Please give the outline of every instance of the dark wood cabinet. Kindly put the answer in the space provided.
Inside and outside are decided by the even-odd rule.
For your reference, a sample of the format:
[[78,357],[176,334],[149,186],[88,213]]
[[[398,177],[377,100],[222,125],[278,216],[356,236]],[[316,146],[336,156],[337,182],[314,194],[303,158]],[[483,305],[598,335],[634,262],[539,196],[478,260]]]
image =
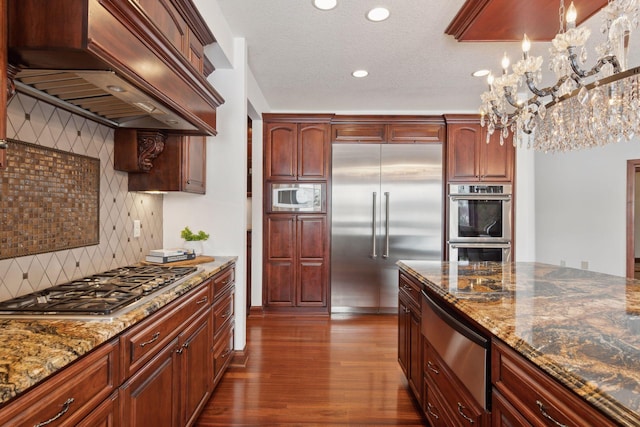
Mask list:
[[184,331],[179,336],[179,347],[178,351],[180,359],[180,383],[178,391],[180,395],[181,408],[180,415],[180,426],[193,425],[198,415],[210,396],[211,386],[211,375],[205,375],[211,371],[211,309],[209,308]]
[[[129,191],[180,191],[201,194],[205,194],[206,190],[206,136],[190,136],[168,135],[163,150],[153,161],[153,166],[148,172],[134,171],[129,170],[129,178],[128,187]],[[133,144],[132,138],[116,138],[115,146],[116,158],[124,154],[118,154],[118,150],[123,151],[122,144]],[[117,135],[129,132],[131,130],[118,130]],[[113,167],[119,170],[123,170],[117,164]],[[131,152],[131,148],[126,150]]]
[[329,123],[267,123],[265,133],[265,160],[264,177],[268,180],[327,180],[329,173]]
[[122,426],[162,425],[171,426],[177,426],[179,419],[179,402],[177,378],[179,374],[178,367],[178,338],[176,337],[124,384],[120,389],[122,404]]
[[[406,118],[399,116],[392,117],[386,116],[360,116],[362,117],[341,118],[336,121],[345,121],[352,120],[352,123],[337,123],[332,125],[331,136],[332,142],[343,143],[426,143],[444,142],[446,137],[445,127],[441,117],[420,117],[410,116]],[[404,123],[406,120],[414,123]]]
[[[264,204],[263,243],[263,292],[262,305],[264,313],[302,313],[329,314],[329,245],[330,239],[327,213],[330,209],[329,183],[331,146],[330,141],[330,120],[333,115],[294,115],[264,114]],[[271,189],[274,184],[291,183],[296,182],[322,184],[322,212],[276,211],[271,209]]]
[[298,307],[319,308],[326,312],[328,305],[328,232],[326,215],[278,214],[270,214],[266,220],[266,232],[265,250],[266,258],[265,291],[263,304],[266,309],[277,307]]
[[617,424],[610,420],[582,399],[561,385],[512,349],[495,338],[492,343],[492,368],[491,373],[493,388],[493,401],[497,403],[494,415],[494,426],[562,425],[575,426],[612,426]]
[[400,274],[399,283],[399,287],[398,336],[398,361],[408,381],[409,385],[417,400],[422,403],[423,397],[423,363],[422,350],[423,344],[421,330],[421,287],[403,274]]
[[515,155],[515,149],[512,142],[512,134],[501,146],[498,130],[492,135],[489,144],[486,140],[487,128],[481,127],[477,116],[446,116],[447,120],[447,176],[449,182],[511,182],[513,178]]

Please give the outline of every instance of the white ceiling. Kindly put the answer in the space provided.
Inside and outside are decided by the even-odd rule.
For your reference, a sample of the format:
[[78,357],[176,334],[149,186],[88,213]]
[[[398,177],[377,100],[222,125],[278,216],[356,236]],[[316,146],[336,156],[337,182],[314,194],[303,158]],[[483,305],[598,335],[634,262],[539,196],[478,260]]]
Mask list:
[[[312,6],[311,0],[217,0],[234,35],[245,38],[248,46],[249,66],[273,111],[292,112],[435,114],[447,112],[477,112],[480,102],[480,95],[486,85],[484,78],[472,78],[471,73],[477,69],[491,67],[497,72],[503,52],[507,50],[513,59],[519,55],[519,43],[459,43],[452,37],[443,33],[465,0],[339,0],[338,6],[330,11],[321,11]],[[388,7],[391,12],[390,19],[380,23],[369,22],[364,15],[370,8],[381,5]],[[369,76],[363,79],[351,77],[351,71],[362,68],[369,70]],[[544,54],[547,48],[541,45],[539,54]],[[537,54],[535,45],[531,52]]]

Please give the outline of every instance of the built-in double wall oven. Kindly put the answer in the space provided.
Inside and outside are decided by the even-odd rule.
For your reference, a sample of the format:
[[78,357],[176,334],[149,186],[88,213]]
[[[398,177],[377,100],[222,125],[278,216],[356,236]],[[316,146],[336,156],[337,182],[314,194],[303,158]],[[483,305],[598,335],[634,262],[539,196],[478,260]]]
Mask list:
[[511,261],[512,249],[511,245],[512,235],[512,186],[508,184],[450,184],[449,191],[449,232],[448,236],[449,254],[449,259],[453,261],[492,261],[507,262]]

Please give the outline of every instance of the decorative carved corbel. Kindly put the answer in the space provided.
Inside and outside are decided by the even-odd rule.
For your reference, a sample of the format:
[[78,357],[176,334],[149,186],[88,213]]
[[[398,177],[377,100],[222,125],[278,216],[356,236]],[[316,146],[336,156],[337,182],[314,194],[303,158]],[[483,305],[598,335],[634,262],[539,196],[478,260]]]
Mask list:
[[138,166],[141,171],[148,172],[153,168],[152,160],[154,159],[163,151],[167,136],[166,133],[159,131],[138,131]]

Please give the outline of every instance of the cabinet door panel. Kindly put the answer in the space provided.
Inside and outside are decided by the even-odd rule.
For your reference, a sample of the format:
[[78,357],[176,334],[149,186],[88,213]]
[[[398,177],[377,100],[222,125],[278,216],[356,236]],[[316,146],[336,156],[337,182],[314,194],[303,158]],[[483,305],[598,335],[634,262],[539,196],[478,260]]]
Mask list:
[[184,161],[183,170],[183,191],[194,193],[204,194],[206,187],[206,137],[202,136],[191,136],[183,138],[183,149],[185,152],[183,156]]
[[408,378],[409,384],[418,400],[420,401],[422,396],[422,391],[423,371],[422,366],[423,362],[422,355],[421,313],[416,313],[411,307],[408,318],[409,330],[409,367],[409,374]]
[[493,405],[492,410],[492,427],[531,427],[531,425],[498,391],[494,389],[492,396],[492,401]]
[[297,295],[297,306],[322,306],[326,305],[326,270],[324,262],[302,261],[298,267],[299,271]]
[[332,141],[336,142],[351,143],[384,143],[386,140],[386,125],[382,124],[336,124],[332,126]]
[[294,294],[294,285],[295,281],[294,266],[292,261],[271,261],[267,263],[266,279],[265,282],[266,286],[265,293],[267,305],[282,306],[293,306],[295,301]]
[[479,175],[478,171],[479,161],[477,148],[481,138],[481,130],[479,125],[450,124],[448,131],[448,173],[449,181],[477,181]]
[[323,179],[327,179],[329,172],[328,160],[329,148],[329,124],[301,124],[300,127],[298,141],[298,168],[297,172],[299,180],[312,179],[312,180]]
[[408,304],[401,298],[399,298],[398,313],[398,362],[405,375],[408,376],[409,370],[409,331],[408,320],[409,313]]
[[326,247],[325,243],[326,237],[326,217],[307,217],[299,216],[297,221],[298,225],[298,242],[299,246],[298,251],[299,258],[304,259],[313,258],[320,259],[325,258]]
[[294,180],[296,173],[297,158],[296,154],[297,146],[297,125],[293,123],[276,123],[272,124],[267,124],[265,145],[265,168],[264,173],[267,180],[271,179]]
[[290,215],[286,216],[272,216],[267,217],[266,241],[267,249],[267,256],[269,260],[278,259],[293,259],[295,252],[295,216]]
[[[500,133],[497,129],[492,135],[489,144],[486,143],[486,136],[484,136],[480,142],[481,153],[480,158],[482,163],[480,168],[481,174],[481,180],[488,181],[511,181],[513,175],[514,151],[512,140],[512,134],[504,141],[503,145],[500,145]],[[486,129],[483,129],[483,136],[486,135]]]
[[193,417],[206,402],[209,396],[210,382],[213,367],[210,361],[211,354],[210,341],[211,330],[210,323],[210,310],[207,310],[182,333],[180,338],[181,378],[182,402],[181,425],[189,425],[194,421]]
[[179,398],[176,394],[177,360],[175,351],[178,345],[177,337],[168,345],[142,369],[127,381],[121,388],[122,414],[122,426],[151,426],[178,425],[178,410]]

